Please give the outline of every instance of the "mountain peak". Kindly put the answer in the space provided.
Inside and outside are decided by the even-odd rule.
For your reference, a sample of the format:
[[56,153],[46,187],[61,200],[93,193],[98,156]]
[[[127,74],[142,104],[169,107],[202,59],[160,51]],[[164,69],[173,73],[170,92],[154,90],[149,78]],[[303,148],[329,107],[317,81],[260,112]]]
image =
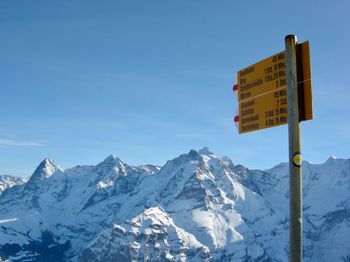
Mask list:
[[39,164],[39,168],[42,168],[46,170],[51,176],[54,171],[59,170],[63,171],[61,167],[57,164],[56,163],[55,161],[50,158],[46,158]]
[[44,159],[41,163],[43,163],[48,166],[48,165],[57,166],[57,164],[50,158],[48,157]]
[[[146,260],[161,261],[288,261],[288,230],[289,166],[287,162],[267,171],[251,170],[238,165],[234,167],[229,158],[214,156],[207,147],[185,153],[167,162],[161,169],[151,166],[133,167],[123,163],[115,155],[111,155],[98,165],[79,167],[62,171],[51,159],[47,158],[42,161],[27,184],[9,187],[0,195],[0,260],[11,257],[15,260],[26,260],[51,261],[53,257],[60,261],[70,257],[72,261],[142,261]],[[331,160],[329,165],[308,165],[303,172],[303,203],[306,247],[311,247],[304,260],[313,261],[342,261],[348,257],[350,246],[348,239],[350,228],[347,223],[349,215],[350,159]],[[5,248],[9,244],[16,248]]]
[[327,159],[326,163],[327,162],[333,161],[337,159],[335,156],[331,156]]
[[99,175],[99,180],[103,177],[106,178],[104,179],[113,177],[120,172],[122,173],[120,174],[125,174],[127,173],[126,169],[128,168],[128,165],[124,164],[116,155],[111,154],[103,161],[96,166],[95,169]]
[[205,147],[201,149],[197,152],[201,155],[208,155],[206,156],[214,155],[214,153],[210,151],[211,150],[207,147]]
[[120,158],[113,154],[112,154],[107,157],[107,158],[97,165],[97,168],[100,170],[110,170],[115,168],[116,167],[124,167],[124,163],[122,162]]
[[16,185],[21,185],[26,183],[27,181],[27,179],[26,178],[13,176],[7,175],[0,175],[0,195],[6,188],[10,188]]
[[34,172],[30,179],[31,181],[39,179],[40,180],[45,179],[49,177],[55,173],[56,171],[60,171],[63,172],[63,169],[58,165],[51,159],[49,158],[45,158],[39,165]]
[[106,164],[110,164],[113,165],[117,163],[117,164],[121,162],[120,157],[119,159],[116,155],[112,154],[108,156],[102,163]]

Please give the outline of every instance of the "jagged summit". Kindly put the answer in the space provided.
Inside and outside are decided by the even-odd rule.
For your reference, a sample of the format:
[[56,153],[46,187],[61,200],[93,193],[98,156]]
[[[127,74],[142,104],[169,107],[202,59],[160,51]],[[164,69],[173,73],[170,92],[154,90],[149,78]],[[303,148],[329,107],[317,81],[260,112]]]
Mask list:
[[115,174],[120,173],[120,172],[124,174],[126,173],[126,169],[130,167],[128,166],[121,161],[120,158],[115,155],[111,154],[113,155],[110,155],[104,160],[96,166],[97,173],[101,175],[102,174],[107,175],[107,174],[111,175]]
[[[129,166],[113,154],[96,166],[79,166],[64,170],[48,158],[42,161],[34,173],[29,183],[8,188],[0,196],[0,260],[23,261],[35,257],[36,261],[50,261],[60,253],[63,261],[81,262],[90,261],[239,261],[288,261],[289,175],[288,164],[284,163],[269,170],[251,170],[240,165],[234,166],[229,158],[215,156],[207,147],[197,151],[192,150],[169,161],[162,167],[149,165]],[[350,160],[335,159],[318,165],[304,163],[303,176],[304,243],[308,251],[305,255],[305,261],[345,261],[349,257],[350,243],[348,239],[350,232],[349,220],[350,208]]]
[[192,148],[186,156],[193,159],[200,159],[201,157],[199,153],[197,153],[199,152],[193,149]]
[[214,153],[210,151],[208,147],[205,147],[199,150],[191,149],[187,154],[183,154],[173,160],[183,161],[187,161],[188,159],[193,160],[206,161],[213,158],[217,158]]
[[21,185],[27,182],[28,179],[20,177],[13,176],[7,175],[0,175],[0,195],[5,189],[10,188],[17,185]]
[[344,159],[338,159],[334,156],[330,156],[330,158],[329,156],[325,163],[331,164],[332,163],[338,160],[341,161]]
[[102,162],[116,162],[121,161],[119,157],[118,158],[115,154],[111,154]]
[[203,148],[198,151],[198,153],[201,155],[212,156],[215,154],[207,147],[203,147]]
[[36,180],[42,180],[47,178],[51,176],[57,171],[64,172],[64,170],[50,158],[45,158],[39,165],[36,169],[32,175],[29,180],[29,182],[32,182]]

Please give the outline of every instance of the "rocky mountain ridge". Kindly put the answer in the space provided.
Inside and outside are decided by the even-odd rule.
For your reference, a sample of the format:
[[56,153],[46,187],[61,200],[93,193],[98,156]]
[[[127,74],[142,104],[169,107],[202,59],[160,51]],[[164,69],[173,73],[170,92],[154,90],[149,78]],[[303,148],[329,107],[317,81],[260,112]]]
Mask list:
[[[52,160],[46,159],[40,164],[28,181],[6,189],[0,197],[0,253],[2,260],[17,261],[288,261],[289,208],[288,195],[288,164],[282,164],[265,171],[253,170],[234,164],[226,157],[220,158],[205,148],[198,151],[193,150],[169,161],[162,167],[147,165],[135,167],[128,165],[112,154],[97,166],[79,166],[64,170]],[[350,160],[330,158],[326,163],[318,165],[303,162],[304,232],[304,261],[350,261],[350,241],[348,237],[350,230]]]
[[7,175],[0,175],[0,196],[5,189],[10,188],[17,185],[21,185],[27,182],[28,180],[28,179],[20,177],[13,176]]

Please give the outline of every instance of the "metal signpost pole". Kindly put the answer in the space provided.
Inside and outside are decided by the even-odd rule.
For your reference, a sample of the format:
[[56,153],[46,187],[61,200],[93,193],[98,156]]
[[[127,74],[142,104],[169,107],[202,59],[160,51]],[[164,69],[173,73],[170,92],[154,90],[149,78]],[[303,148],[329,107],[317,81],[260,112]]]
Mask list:
[[296,36],[292,35],[285,36],[286,54],[286,77],[288,101],[288,122],[289,144],[289,159],[290,181],[290,262],[302,262],[302,187],[301,164],[302,160],[301,157],[300,140],[299,117],[298,99],[297,78],[297,71]]

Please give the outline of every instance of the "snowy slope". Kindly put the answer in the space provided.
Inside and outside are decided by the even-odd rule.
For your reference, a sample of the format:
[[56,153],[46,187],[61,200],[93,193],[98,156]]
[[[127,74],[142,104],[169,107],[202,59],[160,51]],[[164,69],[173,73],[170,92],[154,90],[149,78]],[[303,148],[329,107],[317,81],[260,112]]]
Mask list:
[[[312,261],[350,261],[350,193],[350,160],[338,159],[331,157],[325,163],[316,165],[305,161],[303,164],[303,193],[304,255]],[[283,178],[288,177],[287,165],[284,164],[267,171],[271,174],[284,174]],[[274,199],[270,198],[270,202],[274,205],[279,206],[283,203],[288,207],[288,199],[280,197],[279,199]],[[278,186],[279,190],[284,196],[288,196],[288,188],[282,186]],[[288,215],[288,209],[284,210]]]
[[204,246],[191,234],[176,226],[174,222],[164,210],[158,207],[153,207],[146,210],[134,218],[125,222],[120,225],[115,225],[110,229],[104,231],[95,239],[83,253],[80,259],[82,261],[104,261],[108,260],[123,261],[137,260],[146,261],[151,259],[161,261],[178,261],[185,260],[190,256],[192,260],[199,261],[206,261],[210,256],[208,247]]
[[[248,190],[235,181],[235,174],[225,166],[224,162],[209,152],[201,156],[203,152],[190,151],[189,154],[185,154],[167,163],[155,176],[148,177],[136,187],[139,193],[129,197],[127,204],[121,206],[119,219],[130,224],[139,219],[140,213],[142,217],[148,216],[148,220],[143,218],[138,227],[147,228],[152,216],[152,210],[162,210],[162,215],[173,223],[172,227],[178,227],[198,241],[203,250],[210,250],[210,256],[201,254],[199,262],[205,258],[207,259],[225,261],[255,259],[261,259],[269,257],[265,254],[264,244],[272,239],[255,237],[254,227],[258,228],[257,223],[264,224],[267,229],[269,224],[277,222],[285,218],[277,216],[260,196]],[[109,247],[105,250],[106,235],[111,236],[115,234],[115,229],[111,229],[97,238],[84,254],[80,261],[88,261],[84,259],[99,258],[99,254],[109,253]],[[135,253],[144,258],[146,250],[135,250],[135,247],[128,247],[128,252],[120,243],[121,236],[113,238],[109,238],[109,243],[113,243],[115,254],[128,254],[128,259]],[[159,228],[162,236],[168,236],[163,240],[151,244],[153,249],[157,246],[163,246],[167,243],[175,243],[180,236],[169,233],[168,225],[163,228]],[[116,226],[126,231],[125,235],[129,240],[140,236],[133,229],[128,229],[123,222]],[[193,255],[197,253],[197,243],[194,248],[187,244],[187,259],[195,261],[199,258]],[[170,248],[169,252],[159,254],[166,258],[174,258],[176,262],[183,256]],[[256,217],[256,212],[260,213],[260,217]],[[121,250],[117,250],[119,245]]]
[[[148,165],[134,167],[128,165],[112,154],[96,166],[79,166],[64,170],[52,160],[46,159],[41,163],[27,182],[6,190],[0,197],[0,257],[16,261],[97,261],[288,261],[288,165],[282,164],[266,171],[250,170],[240,165],[236,166],[226,157],[220,158],[205,148],[198,151],[193,150],[167,162],[163,167]],[[350,257],[349,224],[350,186],[350,160],[330,159],[320,166],[304,162],[304,261],[346,261]]]
[[[350,160],[341,159],[337,159],[330,157],[324,164],[312,164],[304,160],[302,167],[303,185],[303,230],[304,252],[304,261],[350,261],[350,238],[348,237],[350,232]],[[269,170],[245,172],[241,170],[244,178],[243,184],[257,186],[257,190],[271,205],[274,210],[283,212],[288,219],[289,215],[289,168],[287,163],[282,163]]]
[[0,196],[4,190],[8,188],[11,188],[17,185],[21,185],[27,182],[27,179],[25,178],[18,177],[6,175],[1,175],[0,178]]

